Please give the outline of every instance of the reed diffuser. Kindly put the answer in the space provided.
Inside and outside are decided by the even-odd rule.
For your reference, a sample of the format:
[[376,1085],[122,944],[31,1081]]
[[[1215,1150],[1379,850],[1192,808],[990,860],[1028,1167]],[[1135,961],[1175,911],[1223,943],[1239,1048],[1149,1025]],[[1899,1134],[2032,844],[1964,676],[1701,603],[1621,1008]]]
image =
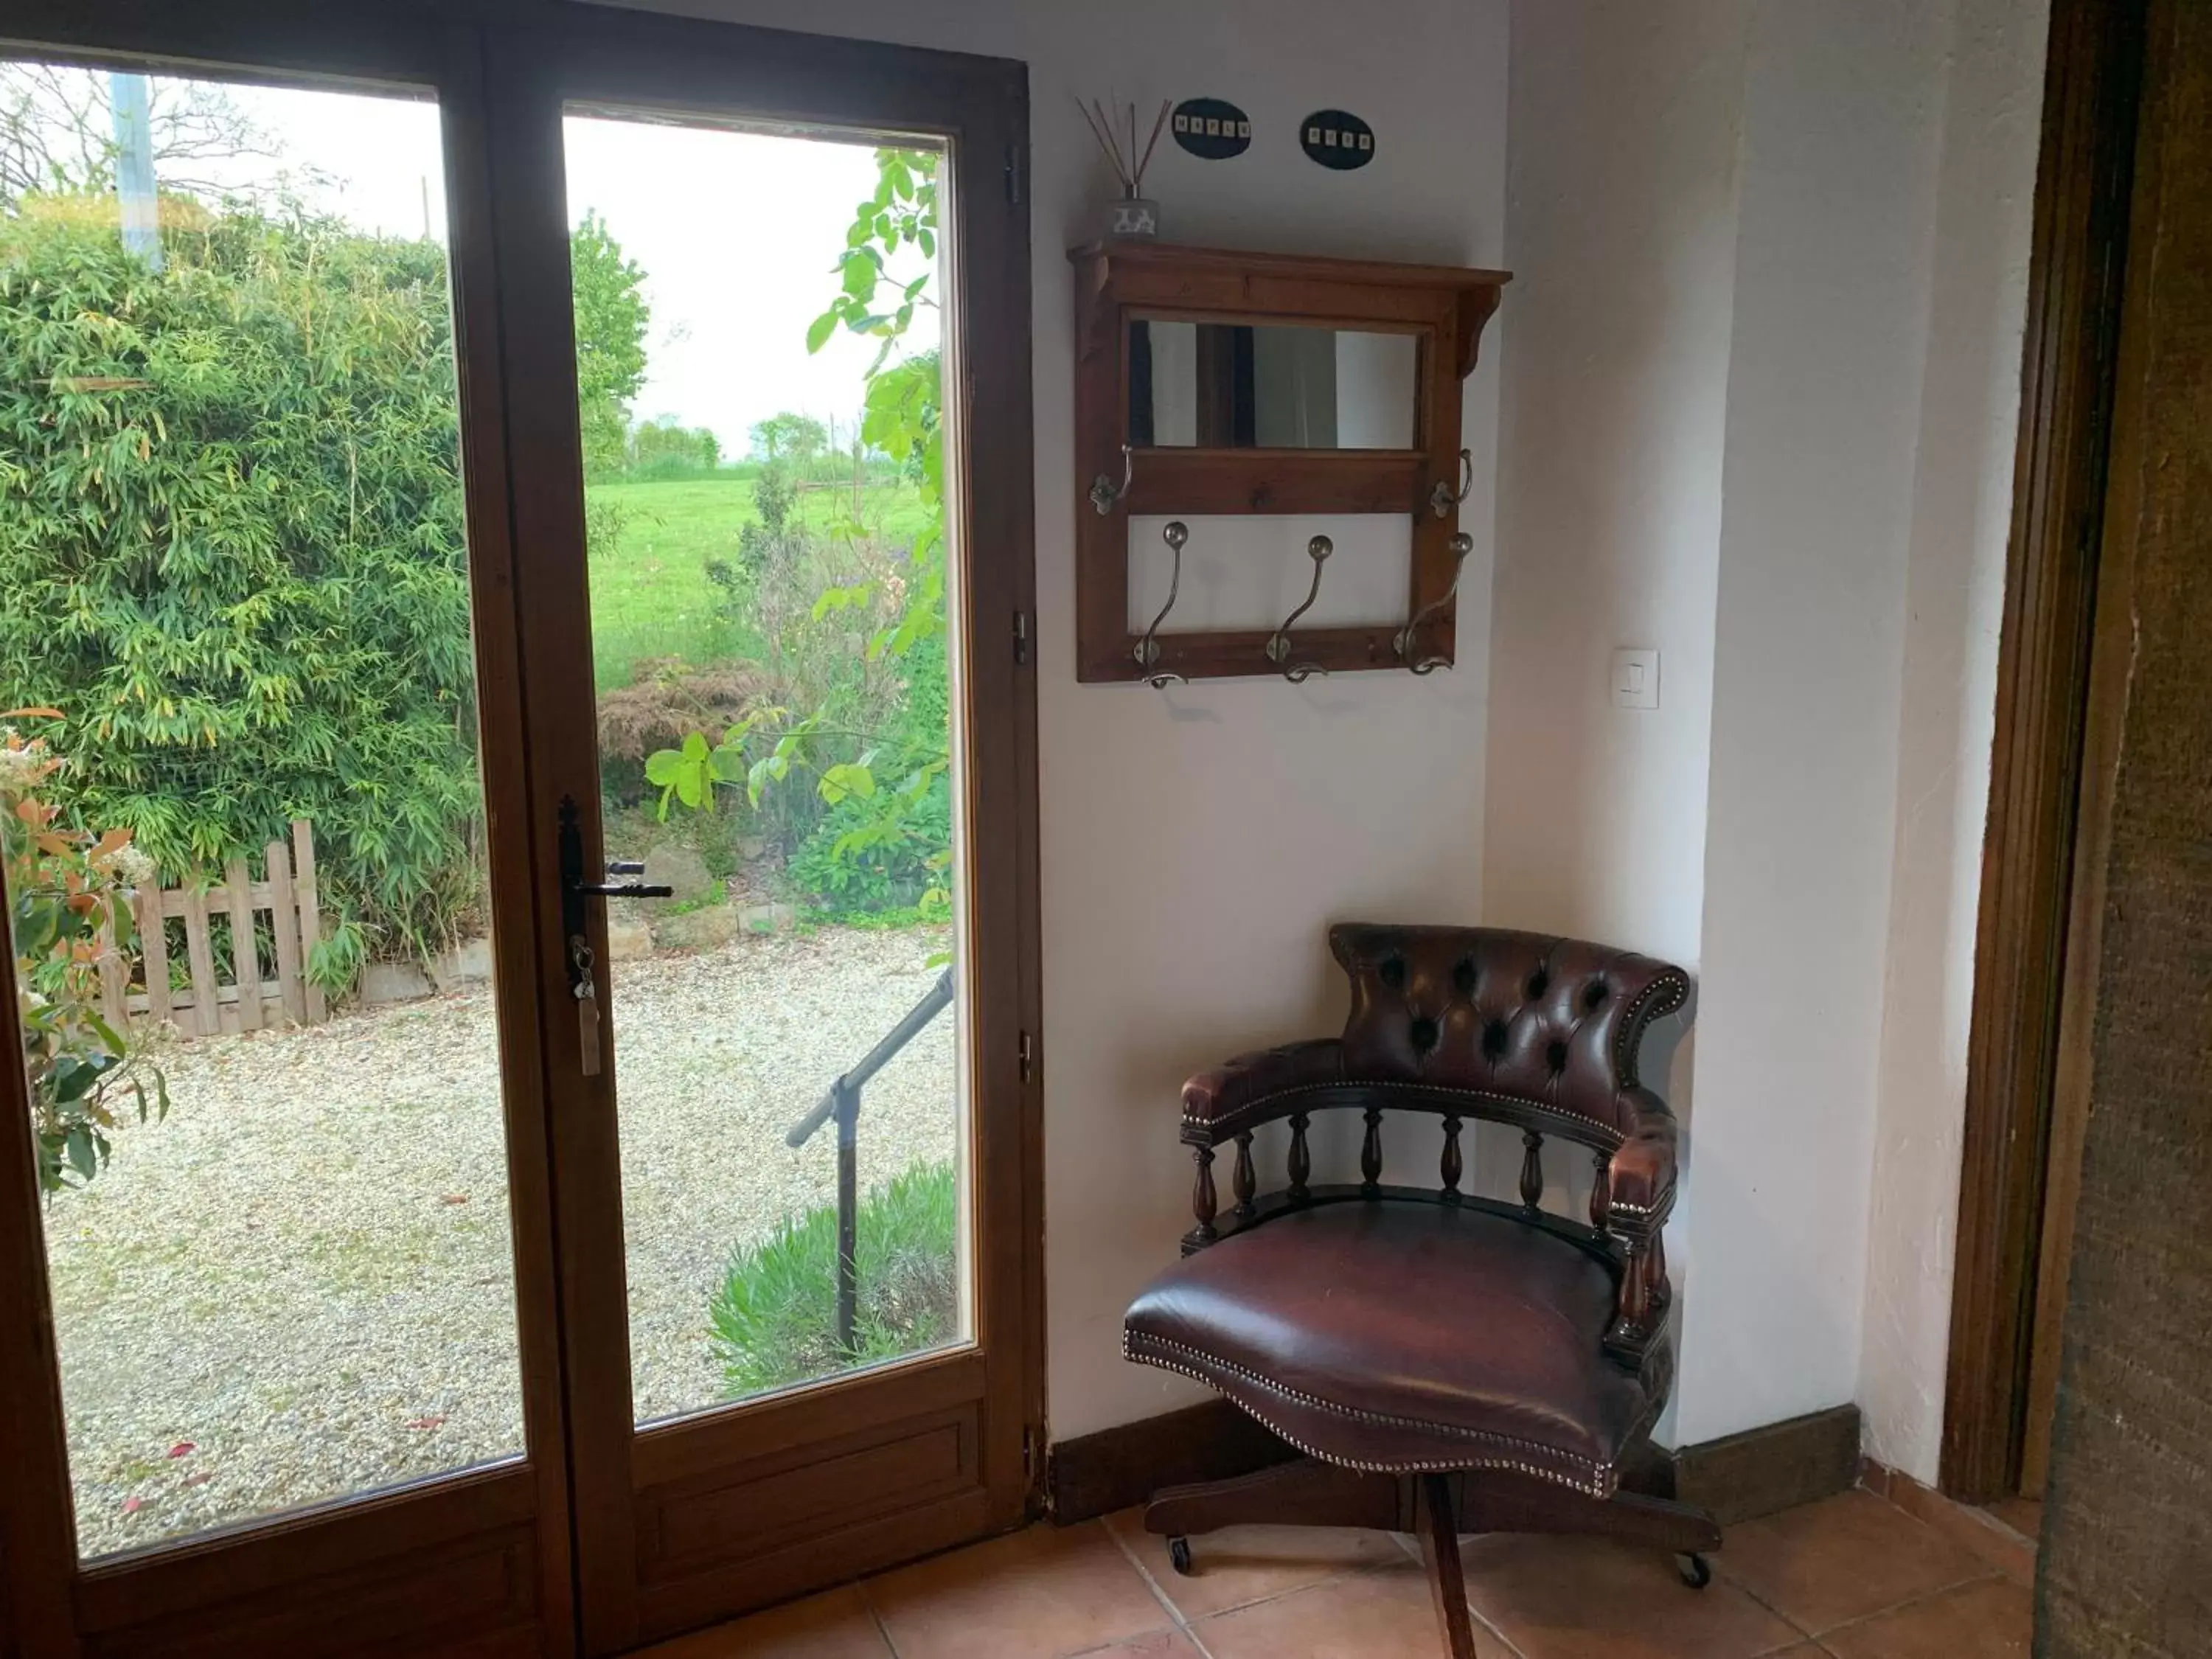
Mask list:
[[1115,100],[1103,105],[1094,98],[1087,106],[1079,98],[1078,105],[1117,179],[1122,197],[1109,209],[1107,228],[1112,237],[1150,239],[1159,234],[1159,204],[1144,197],[1143,184],[1146,171],[1170,113],[1170,103],[1163,100],[1148,138],[1139,150],[1138,114],[1134,103],[1123,106]]

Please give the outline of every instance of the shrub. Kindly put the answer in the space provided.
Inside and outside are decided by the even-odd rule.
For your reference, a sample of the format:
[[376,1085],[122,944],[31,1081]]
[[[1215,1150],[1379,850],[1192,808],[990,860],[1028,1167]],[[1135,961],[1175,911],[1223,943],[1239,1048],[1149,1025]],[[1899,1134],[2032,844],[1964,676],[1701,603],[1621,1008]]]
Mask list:
[[817,827],[788,860],[783,877],[793,892],[829,921],[848,923],[896,912],[915,912],[915,920],[949,920],[949,908],[944,892],[944,854],[951,843],[950,780],[942,768],[927,775],[910,805],[849,795],[828,810]]
[[794,531],[788,522],[796,501],[797,483],[787,463],[772,459],[763,465],[754,481],[752,494],[758,521],[744,526],[740,532],[740,562],[744,571],[757,580],[776,551],[796,551],[793,536],[803,538],[804,531]]
[[465,925],[480,904],[472,662],[445,256],[435,245],[363,237],[328,221],[269,222],[235,213],[166,238],[167,267],[155,273],[123,251],[113,228],[30,202],[0,232],[0,698],[64,708],[79,724],[70,783],[86,822],[131,830],[143,850],[176,875],[261,848],[297,816],[313,819],[328,901],[386,942],[427,950]]
[[[165,1078],[135,1052],[126,1031],[110,1024],[100,1012],[102,962],[128,951],[133,939],[131,889],[153,875],[149,862],[132,847],[127,830],[99,836],[71,827],[47,795],[64,763],[42,737],[28,740],[9,727],[0,739],[0,849],[4,855],[17,997],[40,1189],[48,1194],[90,1181],[107,1164],[119,1110],[131,1108],[141,1122],[169,1109]],[[18,709],[14,716],[57,718],[55,710]]]
[[738,1250],[709,1305],[710,1343],[724,1373],[726,1397],[738,1398],[939,1346],[957,1334],[957,1183],[950,1164],[916,1164],[866,1194],[855,1213],[857,1309],[853,1355],[838,1351],[836,1327],[836,1213],[834,1206],[820,1206],[781,1222],[764,1241]]
[[[647,658],[636,663],[634,683],[599,697],[597,720],[600,757],[610,771],[629,783],[639,776],[639,763],[657,749],[681,744],[686,735],[704,729],[719,729],[775,700],[775,688],[769,676],[756,665],[736,660],[698,667],[677,658]],[[638,798],[634,787],[628,799]]]
[[[756,836],[799,863],[793,890],[845,919],[915,907],[931,883],[920,878],[922,864],[949,860],[950,805],[940,777],[946,763],[949,702],[941,630],[926,630],[902,649],[883,649],[883,641],[903,625],[908,606],[908,555],[851,525],[833,535],[815,534],[793,517],[793,489],[785,462],[764,463],[753,485],[761,521],[744,526],[738,562],[708,562],[722,620],[760,633],[781,706],[757,708],[744,722],[703,720],[647,757],[647,782],[660,790],[663,815],[675,804],[716,811],[742,787]],[[879,851],[842,872],[836,864]],[[815,787],[793,787],[797,774],[805,774]]]

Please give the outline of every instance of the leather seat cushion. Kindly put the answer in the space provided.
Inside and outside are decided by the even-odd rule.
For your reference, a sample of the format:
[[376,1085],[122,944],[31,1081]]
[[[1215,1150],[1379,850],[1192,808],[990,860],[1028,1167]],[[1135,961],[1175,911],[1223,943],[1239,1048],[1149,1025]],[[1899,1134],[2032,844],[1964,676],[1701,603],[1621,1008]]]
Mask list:
[[1571,1243],[1515,1219],[1475,1208],[1365,1200],[1328,1205],[1288,1214],[1199,1250],[1163,1274],[1131,1306],[1125,1322],[1125,1353],[1209,1382],[1284,1438],[1328,1462],[1391,1472],[1484,1468],[1519,1469],[1601,1498],[1613,1494],[1621,1454],[1648,1429],[1662,1401],[1670,1353],[1638,1376],[1608,1360],[1601,1345],[1617,1304],[1612,1269]]

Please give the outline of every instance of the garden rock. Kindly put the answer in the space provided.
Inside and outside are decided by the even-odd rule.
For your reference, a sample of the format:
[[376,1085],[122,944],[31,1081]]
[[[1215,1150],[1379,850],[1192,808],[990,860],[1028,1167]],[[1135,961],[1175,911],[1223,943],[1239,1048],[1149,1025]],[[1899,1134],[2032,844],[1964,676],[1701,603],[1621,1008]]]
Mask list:
[[441,993],[459,989],[466,985],[489,981],[493,976],[492,946],[488,938],[466,940],[434,957],[429,965],[429,975]]
[[412,962],[373,962],[368,964],[360,981],[360,996],[364,1004],[379,1006],[420,1000],[436,994],[436,988],[421,966]]
[[737,937],[739,931],[739,912],[723,903],[687,911],[665,912],[656,915],[651,927],[654,942],[664,949],[706,950],[726,945]]
[[609,960],[618,963],[634,961],[651,956],[654,948],[651,930],[644,919],[633,915],[611,915],[607,921],[607,945]]
[[672,902],[681,905],[721,895],[721,884],[711,876],[699,852],[677,842],[665,842],[654,845],[647,853],[643,880],[649,885],[666,885],[673,889]]
[[739,926],[747,933],[774,933],[789,932],[796,928],[799,918],[795,907],[787,903],[775,902],[746,907],[738,913]]

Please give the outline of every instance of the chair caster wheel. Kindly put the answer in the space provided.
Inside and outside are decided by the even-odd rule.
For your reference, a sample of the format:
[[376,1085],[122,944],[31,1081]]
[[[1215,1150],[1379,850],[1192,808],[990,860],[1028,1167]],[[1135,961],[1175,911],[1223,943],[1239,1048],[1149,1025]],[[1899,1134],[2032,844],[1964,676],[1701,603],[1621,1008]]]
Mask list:
[[1192,1556],[1189,1540],[1186,1536],[1171,1536],[1167,1541],[1170,1564],[1176,1575],[1188,1577],[1193,1573]]
[[1712,1569],[1704,1554],[1692,1553],[1676,1557],[1678,1571],[1684,1583],[1692,1589],[1704,1589],[1711,1581]]

